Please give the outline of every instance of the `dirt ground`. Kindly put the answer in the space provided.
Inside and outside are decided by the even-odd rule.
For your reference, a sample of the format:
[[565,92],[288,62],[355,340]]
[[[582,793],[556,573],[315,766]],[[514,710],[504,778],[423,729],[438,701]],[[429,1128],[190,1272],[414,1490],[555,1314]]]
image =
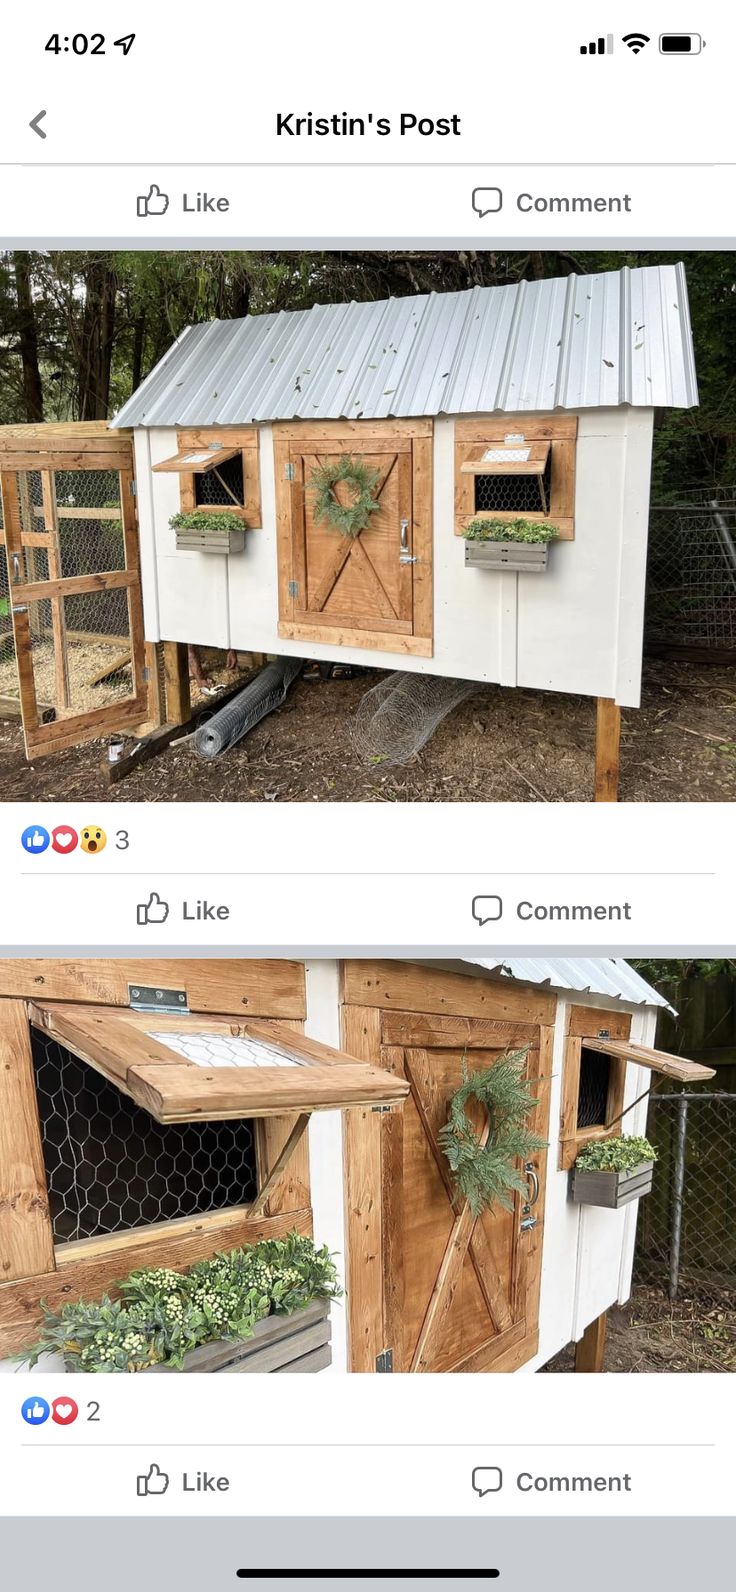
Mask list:
[[[604,1372],[736,1372],[736,1289],[691,1283],[680,1287],[678,1299],[671,1304],[663,1288],[642,1284],[636,1285],[631,1299],[625,1307],[609,1312],[604,1365]],[[548,1372],[565,1372],[574,1370],[574,1346],[569,1346],[543,1369]]]
[[[0,721],[0,800],[239,801],[587,801],[592,796],[595,710],[592,700],[543,692],[482,687],[443,722],[423,750],[406,767],[361,763],[351,744],[350,721],[363,695],[380,676],[367,670],[352,679],[298,680],[281,709],[260,723],[244,741],[213,763],[201,762],[184,740],[109,789],[99,769],[106,744],[97,742],[27,765],[19,720]],[[623,712],[621,799],[625,801],[736,801],[736,681],[732,668],[646,660],[642,708]]]

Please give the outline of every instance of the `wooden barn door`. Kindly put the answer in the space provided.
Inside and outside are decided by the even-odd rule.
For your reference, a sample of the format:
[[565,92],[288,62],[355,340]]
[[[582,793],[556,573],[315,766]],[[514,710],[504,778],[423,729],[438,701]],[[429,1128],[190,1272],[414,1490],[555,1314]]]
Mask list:
[[[428,422],[372,424],[366,434],[358,421],[352,427],[324,425],[317,431],[284,426],[276,432],[275,455],[278,501],[280,587],[279,634],[287,638],[431,656],[431,433]],[[345,457],[357,457],[378,476],[375,495],[380,506],[366,529],[356,537],[345,537],[326,522],[316,520],[310,482],[316,469]],[[338,499],[349,502],[344,485],[337,488]]]
[[529,1125],[543,1137],[548,1137],[552,1028],[386,1010],[380,1013],[380,1065],[405,1077],[411,1091],[401,1114],[384,1118],[380,1131],[382,1205],[379,1243],[382,1269],[380,1334],[391,1353],[391,1369],[416,1372],[513,1370],[533,1357],[538,1345],[538,1321],[546,1177],[546,1151],[536,1152],[522,1168],[528,1194],[515,1196],[512,1212],[495,1207],[474,1220],[467,1203],[457,1200],[437,1135],[446,1122],[449,1101],[461,1082],[464,1060],[472,1071],[493,1065],[508,1049],[528,1045],[527,1075],[538,1103]]
[[149,709],[131,439],[96,427],[50,427],[12,428],[0,430],[0,488],[4,550],[19,699],[28,758],[42,756],[143,722]]

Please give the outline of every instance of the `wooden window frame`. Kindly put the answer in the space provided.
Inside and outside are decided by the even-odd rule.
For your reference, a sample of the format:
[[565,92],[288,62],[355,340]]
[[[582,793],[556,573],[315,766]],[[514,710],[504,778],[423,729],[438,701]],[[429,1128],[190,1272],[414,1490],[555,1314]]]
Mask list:
[[[559,531],[559,540],[574,541],[576,455],[578,424],[577,416],[505,416],[485,419],[459,420],[455,422],[455,535],[463,537],[468,521],[488,519],[509,522],[522,517],[530,521],[555,524]],[[502,446],[508,434],[523,434],[525,443],[532,444],[548,441],[552,448],[549,513],[530,511],[521,515],[515,511],[475,511],[475,490],[479,446]],[[486,473],[502,473],[491,469]]]
[[564,1052],[560,1133],[559,1169],[570,1170],[584,1145],[609,1137],[624,1107],[627,1062],[623,1057],[612,1056],[606,1111],[606,1124],[580,1129],[577,1124],[582,1050],[586,1044],[595,1049],[598,1039],[629,1040],[632,1015],[593,1008],[571,1007]]
[[[177,430],[178,453],[206,450],[213,442],[220,443],[224,449],[241,451],[245,505],[241,508],[228,504],[218,505],[216,512],[231,513],[249,529],[260,529],[263,523],[260,474],[260,442],[258,426],[236,427],[223,426],[211,428],[190,428]],[[207,507],[196,502],[196,472],[179,471],[181,512],[213,512]]]

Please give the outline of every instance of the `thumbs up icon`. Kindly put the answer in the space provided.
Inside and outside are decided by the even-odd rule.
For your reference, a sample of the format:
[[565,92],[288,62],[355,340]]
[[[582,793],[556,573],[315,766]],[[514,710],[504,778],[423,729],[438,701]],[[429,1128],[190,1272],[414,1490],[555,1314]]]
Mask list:
[[161,899],[157,892],[152,891],[147,903],[138,903],[137,908],[137,922],[139,926],[147,926],[151,924],[161,924],[165,922],[169,913],[169,904]]
[[162,1471],[157,1464],[153,1463],[149,1467],[148,1474],[137,1476],[137,1495],[143,1497],[149,1496],[162,1495],[167,1491],[169,1484],[169,1475]]
[[161,190],[157,184],[151,183],[148,195],[138,195],[137,200],[137,213],[140,218],[145,218],[149,216],[159,216],[166,213],[169,203],[169,196]]

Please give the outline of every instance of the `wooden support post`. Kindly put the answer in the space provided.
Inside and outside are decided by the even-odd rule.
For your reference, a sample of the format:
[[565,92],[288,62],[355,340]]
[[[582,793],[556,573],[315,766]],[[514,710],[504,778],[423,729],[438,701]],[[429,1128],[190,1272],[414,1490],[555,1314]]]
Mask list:
[[596,736],[595,802],[618,802],[619,781],[621,715],[619,706],[611,699],[599,697],[597,701]]
[[24,1000],[0,1000],[0,1283],[55,1272],[55,1256],[38,1112],[28,1016]]
[[187,644],[174,642],[164,642],[166,698],[166,718],[168,723],[179,725],[186,723],[191,716],[191,700]]
[[598,1373],[603,1371],[606,1335],[607,1312],[603,1312],[587,1327],[581,1340],[576,1344],[575,1357],[575,1372]]
[[[69,709],[71,702],[68,669],[67,643],[63,597],[58,594],[51,599],[51,604],[57,708]],[[43,512],[45,529],[50,539],[48,554],[48,572],[50,580],[59,581],[63,576],[54,472],[44,469],[41,473],[43,501]],[[29,578],[33,580],[33,573],[29,570]]]

